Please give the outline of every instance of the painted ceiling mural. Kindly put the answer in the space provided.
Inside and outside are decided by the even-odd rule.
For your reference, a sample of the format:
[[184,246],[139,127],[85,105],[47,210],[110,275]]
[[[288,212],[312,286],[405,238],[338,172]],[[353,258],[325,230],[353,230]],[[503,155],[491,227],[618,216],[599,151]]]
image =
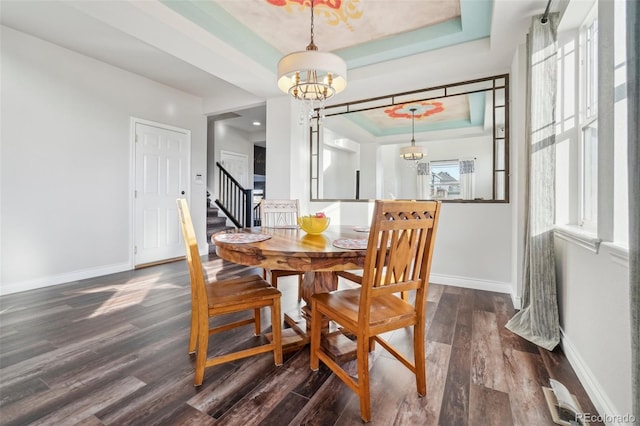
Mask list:
[[[334,51],[383,39],[393,35],[404,33],[448,21],[460,17],[460,0],[409,1],[405,0],[316,0],[314,10],[314,26],[315,40],[320,49],[326,51]],[[304,49],[308,43],[310,35],[310,0],[227,0],[218,2],[226,11],[270,44],[277,47],[283,54]],[[393,13],[388,12],[392,3]]]
[[[346,61],[349,69],[398,58],[448,46],[488,37],[490,33],[493,0],[314,0],[314,38],[319,50],[335,52]],[[227,43],[243,52],[268,69],[274,69],[278,61],[284,54],[304,50],[310,39],[310,0],[159,0],[165,5]]]
[[346,114],[346,118],[372,135],[377,136],[384,136],[411,133],[411,108],[416,108],[415,117],[415,131],[418,132],[475,127],[484,125],[487,96],[484,92],[474,93],[430,100],[409,102],[385,108],[378,108]]
[[[423,101],[417,103],[397,105],[384,110],[384,113],[391,118],[413,118],[420,120],[429,116],[443,112],[445,108],[442,101]],[[415,112],[411,110],[415,108]]]

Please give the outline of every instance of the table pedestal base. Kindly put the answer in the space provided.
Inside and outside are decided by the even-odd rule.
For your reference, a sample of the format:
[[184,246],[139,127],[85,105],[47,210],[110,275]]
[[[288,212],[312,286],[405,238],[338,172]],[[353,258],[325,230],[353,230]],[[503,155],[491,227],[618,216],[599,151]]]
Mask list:
[[[296,351],[304,347],[309,344],[309,339],[302,335],[292,328],[285,328],[281,330],[282,338],[282,343],[283,353],[289,352]],[[271,342],[273,338],[273,334],[271,332],[265,334],[265,337]]]
[[[303,306],[295,311],[284,313],[284,323],[291,328],[286,330],[292,330],[299,335],[298,339],[291,337],[288,345],[283,339],[283,351],[287,352],[294,349],[298,349],[302,343],[302,345],[310,343],[310,325],[311,321],[310,298],[312,294],[327,292],[337,289],[337,275],[332,272],[309,272],[305,274],[302,286],[302,295],[307,305]],[[338,364],[356,358],[356,343],[344,335],[338,328],[335,323],[325,320],[322,329],[322,337],[321,344],[323,347]]]
[[[307,306],[303,306],[300,311],[294,311],[290,313],[285,313],[284,318],[285,324],[290,327],[283,330],[283,350],[285,352],[299,349],[300,347],[310,343],[310,317],[304,314],[310,314],[310,310]],[[335,323],[331,322],[322,331],[321,345],[335,362],[342,363],[346,361],[355,359],[357,347],[356,342],[345,336]],[[298,337],[291,337],[287,343],[284,338],[284,333],[287,331],[295,333]]]
[[307,339],[307,343],[309,343],[310,336],[309,329],[307,326],[307,320],[302,313],[304,309],[310,310],[305,306],[294,311],[288,312],[284,314],[284,323],[290,327],[302,336],[305,336]]
[[346,337],[340,330],[324,334],[321,339],[321,345],[322,347],[336,363],[341,364],[347,361],[356,359],[357,355],[357,346],[356,342]]
[[[294,311],[284,313],[284,324],[289,327],[282,330],[282,336],[283,352],[295,351],[310,343],[311,310],[308,304]],[[356,342],[345,336],[340,330],[335,323],[325,320],[322,329],[321,345],[335,362],[340,363],[355,359],[357,347]],[[307,272],[305,276],[302,287],[304,300],[308,303],[311,295],[316,293],[332,291],[337,288],[337,276],[331,272]],[[270,341],[273,335],[269,332],[266,336]]]

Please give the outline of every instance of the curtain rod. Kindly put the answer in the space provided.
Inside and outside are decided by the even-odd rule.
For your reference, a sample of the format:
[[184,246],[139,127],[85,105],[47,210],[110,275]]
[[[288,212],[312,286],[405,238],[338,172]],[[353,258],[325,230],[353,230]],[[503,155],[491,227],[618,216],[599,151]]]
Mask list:
[[540,20],[540,21],[542,24],[546,24],[548,22],[548,18],[550,10],[550,7],[552,0],[548,0],[548,2],[545,10],[543,15]]

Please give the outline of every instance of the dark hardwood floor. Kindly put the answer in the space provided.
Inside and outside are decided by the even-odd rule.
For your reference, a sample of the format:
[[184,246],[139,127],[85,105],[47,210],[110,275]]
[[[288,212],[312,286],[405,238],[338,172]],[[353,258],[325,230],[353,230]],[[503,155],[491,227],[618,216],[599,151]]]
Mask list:
[[[187,352],[190,317],[190,289],[186,262],[167,264],[0,297],[0,424],[5,425],[120,425],[124,424],[157,425],[189,424],[202,425],[361,425],[357,396],[323,366],[317,373],[310,370],[308,348],[286,354],[284,365],[275,367],[270,353],[207,369],[202,387],[193,387],[193,359]],[[372,425],[553,425],[541,389],[551,377],[560,380],[578,397],[584,411],[596,412],[560,349],[547,353],[503,328],[514,311],[509,295],[432,284],[430,288],[427,316],[427,372],[428,394],[424,399],[417,396],[413,375],[378,345],[371,356]],[[210,348],[215,351],[249,344],[264,337],[253,337],[251,326],[212,337]],[[224,262],[213,255],[204,259],[207,275],[223,278],[260,271]],[[296,308],[296,277],[280,278],[283,312]],[[400,330],[386,336],[410,354],[411,330]],[[263,325],[270,326],[268,312],[264,312]]]

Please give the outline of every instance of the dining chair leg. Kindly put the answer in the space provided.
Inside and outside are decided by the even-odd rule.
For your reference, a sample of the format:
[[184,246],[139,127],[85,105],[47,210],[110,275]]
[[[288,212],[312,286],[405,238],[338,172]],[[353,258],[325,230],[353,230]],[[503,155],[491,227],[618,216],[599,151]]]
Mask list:
[[190,333],[189,342],[189,348],[188,353],[193,355],[196,351],[197,337],[198,324],[197,319],[197,314],[194,312],[192,312],[191,319]]
[[414,356],[416,381],[417,393],[421,396],[426,396],[426,380],[425,341],[424,324],[416,324],[414,327]]
[[317,304],[312,298],[311,307],[311,327],[310,350],[310,366],[311,370],[316,371],[319,369],[319,360],[317,352],[318,352],[320,348],[321,328],[321,322],[320,314],[317,308]]
[[282,339],[281,314],[281,309],[280,298],[276,298],[271,308],[271,312],[272,332],[273,342],[275,346],[274,351],[274,361],[276,366],[279,366],[283,364]]
[[205,368],[207,359],[207,355],[209,335],[208,328],[198,328],[198,339],[196,355],[196,361],[195,372],[194,385],[198,386],[202,385],[204,377]]
[[369,338],[364,338],[362,339],[357,339],[357,354],[358,376],[358,387],[360,403],[361,417],[364,422],[369,422],[371,418],[370,389],[369,376]]
[[261,334],[261,315],[260,308],[255,308],[254,311],[254,334],[257,336]]

